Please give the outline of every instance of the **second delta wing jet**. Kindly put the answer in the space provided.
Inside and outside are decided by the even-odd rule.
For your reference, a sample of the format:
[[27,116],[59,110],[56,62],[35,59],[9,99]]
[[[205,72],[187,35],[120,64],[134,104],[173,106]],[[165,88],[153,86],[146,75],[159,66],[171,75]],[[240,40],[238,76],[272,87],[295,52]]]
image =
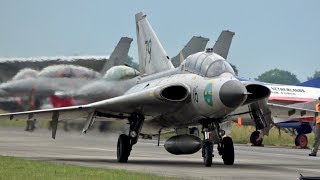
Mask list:
[[[40,119],[52,118],[52,135],[55,139],[58,121],[61,120],[86,118],[86,122],[83,130],[85,133],[97,117],[128,120],[129,126],[128,132],[119,136],[117,146],[117,161],[122,162],[127,162],[133,146],[138,140],[139,134],[156,134],[175,129],[178,135],[172,137],[165,142],[165,149],[172,154],[192,154],[202,149],[202,155],[205,166],[211,166],[213,154],[213,145],[217,144],[218,153],[222,156],[224,164],[229,165],[234,164],[234,148],[232,138],[224,136],[224,132],[220,127],[220,123],[226,121],[229,114],[240,106],[252,103],[269,96],[270,91],[267,87],[257,84],[244,85],[237,79],[231,66],[224,58],[216,54],[210,49],[190,55],[179,67],[175,68],[170,61],[147,19],[142,13],[137,13],[136,18],[136,25],[141,75],[128,80],[132,85],[123,95],[85,105],[5,114],[0,115],[1,118],[20,119],[26,119],[35,118]],[[201,125],[205,138],[202,140],[198,137],[181,131],[189,126]]]

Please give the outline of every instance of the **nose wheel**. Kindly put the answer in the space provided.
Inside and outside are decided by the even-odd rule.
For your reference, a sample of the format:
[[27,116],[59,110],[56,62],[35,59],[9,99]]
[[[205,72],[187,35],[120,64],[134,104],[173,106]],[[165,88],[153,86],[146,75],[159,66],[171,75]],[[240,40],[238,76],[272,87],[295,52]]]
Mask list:
[[207,141],[205,140],[203,144],[202,153],[204,163],[206,167],[210,167],[212,165],[213,151],[213,143],[207,140]]
[[203,131],[204,137],[202,151],[202,155],[205,167],[209,167],[212,165],[213,149],[214,144],[218,144],[217,148],[219,153],[222,157],[223,161],[225,165],[233,165],[234,163],[235,158],[234,149],[234,145],[231,137],[226,137],[222,138],[223,134],[224,136],[224,131],[220,129],[219,123],[217,121],[213,121],[213,122],[209,124],[204,124],[203,122]]
[[262,146],[263,138],[261,136],[259,131],[256,131],[252,132],[252,133],[250,137],[250,142],[251,142],[253,146]]
[[234,147],[233,142],[231,137],[224,137],[221,143],[221,147],[222,153],[221,151],[223,161],[225,165],[233,165],[234,163],[234,157],[235,159],[234,151]]

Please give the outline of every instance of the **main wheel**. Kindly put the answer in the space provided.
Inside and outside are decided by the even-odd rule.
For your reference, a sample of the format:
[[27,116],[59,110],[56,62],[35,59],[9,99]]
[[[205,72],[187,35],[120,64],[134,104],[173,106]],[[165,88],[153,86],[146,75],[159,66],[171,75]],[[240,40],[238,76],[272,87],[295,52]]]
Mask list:
[[295,144],[296,146],[300,146],[302,148],[306,148],[308,144],[308,139],[306,135],[304,134],[298,134],[295,139]]
[[130,140],[128,136],[124,134],[121,134],[118,139],[117,148],[117,161],[120,162],[127,162],[128,160],[128,158],[130,154],[131,148],[130,144]]
[[251,134],[250,139],[250,143],[251,141],[252,145],[257,146],[261,146],[262,144],[263,138],[259,139],[260,136],[260,132],[259,131],[255,131]]
[[233,165],[234,163],[234,157],[235,159],[234,151],[234,147],[232,139],[229,137],[224,137],[222,141],[222,150],[223,148],[222,157],[223,161],[225,165]]
[[211,142],[207,141],[208,142],[204,142],[203,148],[202,150],[204,163],[206,167],[210,167],[212,164],[213,150],[213,146]]

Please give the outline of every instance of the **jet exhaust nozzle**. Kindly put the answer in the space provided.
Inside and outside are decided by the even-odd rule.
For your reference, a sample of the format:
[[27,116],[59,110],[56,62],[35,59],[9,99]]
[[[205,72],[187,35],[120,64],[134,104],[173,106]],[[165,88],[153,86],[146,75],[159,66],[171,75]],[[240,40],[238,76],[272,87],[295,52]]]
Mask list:
[[167,151],[172,154],[178,155],[185,154],[192,154],[197,152],[201,149],[202,145],[202,141],[199,137],[192,135],[185,134],[183,135],[177,135],[170,138],[165,142],[164,146]]
[[269,97],[271,93],[270,89],[267,87],[263,85],[257,84],[249,84],[245,86],[247,90],[250,94],[248,94],[248,96],[244,104],[248,104],[264,99]]

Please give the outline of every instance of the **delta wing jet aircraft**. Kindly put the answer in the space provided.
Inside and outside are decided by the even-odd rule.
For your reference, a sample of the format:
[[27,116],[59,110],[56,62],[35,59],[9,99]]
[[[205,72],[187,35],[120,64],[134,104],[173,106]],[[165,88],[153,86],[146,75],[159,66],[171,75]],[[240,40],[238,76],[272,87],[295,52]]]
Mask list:
[[[23,111],[27,109],[26,106],[30,106],[30,98],[26,97],[10,97],[10,93],[0,89],[0,109],[5,111],[10,112]],[[27,68],[20,70],[12,79],[12,81],[19,80],[25,80],[31,78],[35,78],[38,76],[39,72],[35,70],[28,68]],[[36,102],[32,102],[33,106],[34,105],[38,104]]]
[[[7,98],[10,97],[28,97],[32,94],[37,100],[41,101],[53,95],[57,92],[64,92],[73,91],[74,89],[78,89],[87,84],[91,82],[95,79],[101,79],[101,75],[97,72],[80,66],[68,65],[58,65],[56,66],[49,66],[45,68],[35,76],[32,78],[14,78],[10,81],[0,85],[0,96]],[[102,69],[101,73],[105,74],[107,70],[111,67],[115,65],[124,64],[126,59],[127,59],[128,53],[132,39],[127,37],[122,37],[119,41],[116,47]]]
[[[213,154],[213,145],[217,143],[219,153],[222,157],[224,164],[231,166],[234,162],[234,151],[233,142],[230,137],[224,137],[224,133],[220,126],[223,121],[228,121],[228,115],[242,105],[249,104],[268,97],[270,93],[269,89],[262,85],[256,84],[244,85],[236,78],[233,70],[228,62],[222,57],[214,53],[211,49],[190,55],[179,67],[174,68],[172,64],[144,14],[138,13],[136,17],[136,25],[141,76],[126,80],[133,85],[123,95],[85,105],[5,114],[0,115],[1,118],[20,119],[28,119],[32,118],[41,119],[51,118],[53,123],[52,130],[52,138],[56,136],[58,120],[86,118],[86,122],[83,131],[86,132],[96,118],[112,118],[128,120],[130,126],[128,132],[119,136],[117,146],[117,161],[122,162],[127,162],[133,146],[138,140],[139,134],[155,134],[176,128],[178,135],[166,140],[165,149],[172,154],[192,154],[202,149],[202,154],[205,166],[211,166]],[[196,136],[178,132],[190,126],[200,124],[205,135],[203,140]]]

